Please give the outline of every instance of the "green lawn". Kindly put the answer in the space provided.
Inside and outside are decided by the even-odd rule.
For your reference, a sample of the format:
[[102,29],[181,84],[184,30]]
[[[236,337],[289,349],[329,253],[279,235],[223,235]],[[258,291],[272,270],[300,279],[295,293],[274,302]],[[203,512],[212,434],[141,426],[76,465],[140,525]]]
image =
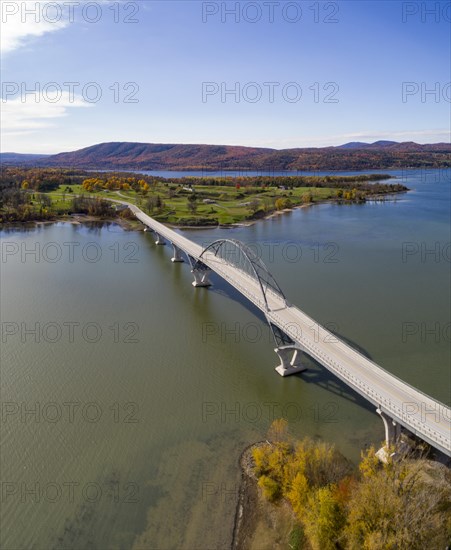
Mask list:
[[[256,187],[247,187],[238,189],[230,186],[196,186],[195,191],[197,198],[195,211],[190,211],[188,198],[192,193],[179,187],[157,183],[145,194],[138,193],[132,190],[110,191],[101,190],[94,192],[86,192],[81,185],[71,185],[72,193],[66,191],[67,185],[61,185],[58,189],[47,194],[52,202],[51,210],[57,213],[71,210],[72,201],[74,196],[83,195],[87,197],[92,197],[119,200],[123,199],[137,205],[160,221],[173,224],[183,223],[230,224],[244,221],[252,218],[257,209],[260,216],[275,210],[275,201],[280,198],[289,199],[293,207],[303,203],[306,195],[310,196],[313,203],[331,198],[336,196],[336,190],[328,188],[311,188],[304,187],[288,190],[271,187],[260,188]],[[163,204],[161,208],[149,208],[148,201],[150,197],[159,196]],[[215,201],[207,204],[204,200]]]

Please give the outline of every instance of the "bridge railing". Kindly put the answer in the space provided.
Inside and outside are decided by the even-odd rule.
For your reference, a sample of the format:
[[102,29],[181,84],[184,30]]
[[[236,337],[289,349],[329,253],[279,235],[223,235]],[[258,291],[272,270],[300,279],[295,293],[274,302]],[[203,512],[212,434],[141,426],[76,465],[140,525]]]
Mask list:
[[[252,284],[246,286],[229,274],[224,264],[228,267],[238,269],[234,264],[222,258],[220,262],[212,262],[205,258],[205,263],[240,292],[265,313],[285,332],[296,342],[304,347],[311,355],[362,395],[378,406],[382,408],[395,419],[419,435],[449,452],[451,448],[451,441],[428,424],[419,420],[414,414],[409,414],[407,420],[405,411],[399,405],[386,398],[370,386],[354,375],[332,358],[309,339],[300,337],[294,330],[287,325],[277,312],[273,310],[267,311],[265,301],[256,293],[252,291]],[[344,342],[296,307],[287,307],[291,311],[297,312],[307,321],[311,321],[313,325],[318,326],[324,336],[332,338],[331,344],[345,353],[351,352],[372,368],[372,374],[377,373],[382,382],[390,385],[394,383],[401,391],[410,393],[412,397],[432,405],[439,405],[449,412],[451,418],[451,409],[422,392],[384,369]],[[150,226],[165,238],[181,247],[188,246],[191,250],[194,246],[199,250],[203,250],[200,246],[148,216],[136,207],[134,207],[135,213],[139,219]],[[268,287],[268,292],[281,306],[286,307],[278,294]],[[258,284],[256,280],[243,270],[239,270],[241,275],[248,279],[249,283]]]
[[[361,394],[365,396],[376,405],[382,407],[402,424],[417,433],[427,437],[432,442],[439,443],[441,447],[451,451],[451,439],[445,437],[438,431],[434,429],[428,424],[417,419],[415,415],[409,413],[407,421],[406,413],[401,407],[374,390],[373,388],[351,373],[308,339],[303,338],[300,342],[299,334],[295,334],[293,330],[288,327],[284,327],[284,321],[277,313],[271,313],[270,316],[278,321],[278,325],[291,337],[311,353],[314,358],[320,359],[320,362],[328,366],[331,371],[336,373]],[[324,328],[324,331],[333,337],[341,344],[360,356],[366,361],[372,363],[377,370],[386,375],[389,383],[395,378],[401,385],[412,390],[429,403],[440,406],[449,411],[451,417],[451,410],[443,404],[434,400],[430,397],[396,377],[352,348]]]

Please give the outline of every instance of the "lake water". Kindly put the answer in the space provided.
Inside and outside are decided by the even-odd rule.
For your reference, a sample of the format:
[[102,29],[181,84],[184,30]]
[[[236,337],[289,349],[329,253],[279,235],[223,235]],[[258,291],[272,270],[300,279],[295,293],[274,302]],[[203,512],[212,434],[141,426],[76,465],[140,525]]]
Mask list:
[[[171,247],[156,247],[150,233],[126,232],[116,225],[56,224],[1,232],[1,289],[2,338],[1,357],[1,449],[2,507],[0,547],[7,548],[123,549],[229,548],[239,480],[238,457],[245,446],[264,437],[272,419],[287,416],[294,436],[310,435],[332,442],[355,463],[363,447],[383,440],[383,424],[369,405],[314,363],[305,374],[284,379],[275,373],[274,343],[261,317],[228,285],[215,277],[211,289],[194,289],[188,264],[171,264]],[[389,172],[413,190],[392,202],[345,206],[327,204],[301,209],[247,227],[185,231],[188,237],[205,244],[224,236],[244,241],[259,252],[291,302],[339,334],[386,369],[448,405],[451,397],[450,344],[450,170]]]
[[[182,170],[129,170],[129,171],[156,177],[167,178],[199,177],[212,178],[237,177],[280,177],[303,176],[320,176],[355,175],[360,173],[395,174],[395,171],[385,170],[373,170],[369,172],[343,171],[328,171],[274,170],[260,170],[260,171],[241,169],[242,170],[213,170],[203,169],[190,171]],[[421,177],[423,180],[441,178],[443,171],[438,171],[426,170]],[[411,170],[403,170],[396,172],[401,180],[404,180],[410,176]],[[100,172],[111,172],[111,170],[100,170]]]

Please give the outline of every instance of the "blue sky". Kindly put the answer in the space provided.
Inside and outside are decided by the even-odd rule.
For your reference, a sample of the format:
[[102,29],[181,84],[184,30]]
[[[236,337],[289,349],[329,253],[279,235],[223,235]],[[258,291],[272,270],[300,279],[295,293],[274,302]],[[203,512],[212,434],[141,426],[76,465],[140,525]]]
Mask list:
[[328,2],[283,2],[121,1],[74,2],[71,15],[63,2],[59,2],[2,0],[2,49],[1,68],[2,152],[51,153],[72,150],[107,141],[231,144],[280,148],[335,145],[350,141],[374,141],[380,139],[426,143],[450,140],[451,83],[451,2],[348,1]]

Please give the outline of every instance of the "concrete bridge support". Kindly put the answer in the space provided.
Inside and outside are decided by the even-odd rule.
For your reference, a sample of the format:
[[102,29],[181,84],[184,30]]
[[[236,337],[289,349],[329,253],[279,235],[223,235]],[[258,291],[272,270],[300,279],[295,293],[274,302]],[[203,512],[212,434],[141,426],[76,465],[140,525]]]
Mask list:
[[395,455],[394,449],[398,446],[400,438],[401,432],[401,426],[395,421],[380,409],[379,408],[375,410],[380,416],[384,424],[385,432],[385,444],[375,455],[383,462],[387,462],[389,458]]
[[192,272],[194,276],[193,286],[196,287],[207,287],[211,286],[211,283],[209,279],[210,272],[209,270],[205,270],[193,269]]
[[173,256],[171,259],[171,261],[175,263],[179,263],[184,262],[184,260],[181,254],[181,250],[173,243],[172,242],[173,250]]
[[164,240],[159,234],[160,233],[154,232],[155,234],[155,244],[158,245],[164,246],[166,244]]
[[292,345],[288,345],[284,346],[279,346],[274,350],[277,354],[281,362],[279,366],[274,369],[283,377],[298,373],[306,370],[307,368],[301,364],[300,357],[300,350],[296,347]]

